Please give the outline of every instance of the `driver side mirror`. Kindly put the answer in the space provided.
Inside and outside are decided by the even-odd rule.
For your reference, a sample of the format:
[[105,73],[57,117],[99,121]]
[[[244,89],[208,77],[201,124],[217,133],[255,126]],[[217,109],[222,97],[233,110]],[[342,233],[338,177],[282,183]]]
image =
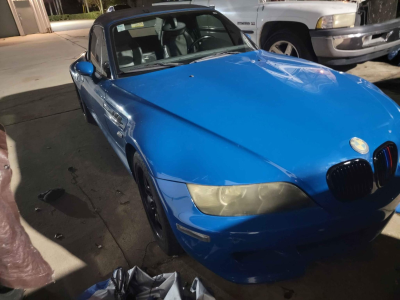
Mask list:
[[84,61],[80,61],[82,62],[78,62],[75,67],[77,72],[81,75],[88,76],[92,76],[94,72],[94,67],[92,63]]

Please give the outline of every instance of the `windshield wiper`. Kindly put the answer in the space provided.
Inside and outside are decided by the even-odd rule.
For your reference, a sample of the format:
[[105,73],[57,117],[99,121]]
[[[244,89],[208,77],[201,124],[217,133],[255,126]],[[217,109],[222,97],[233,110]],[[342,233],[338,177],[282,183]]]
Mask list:
[[174,67],[179,66],[185,64],[183,63],[178,63],[170,62],[166,62],[164,63],[156,63],[148,65],[146,66],[161,66]]
[[211,55],[192,61],[190,64],[200,62],[206,60],[211,59],[215,57],[227,55],[238,54],[243,52],[235,51],[223,51],[221,52],[217,52]]
[[185,64],[183,63],[177,63],[167,62],[165,63],[155,63],[143,65],[139,65],[135,67],[132,70],[122,73],[126,73],[139,72],[147,70],[152,70],[166,68],[170,68],[180,66]]

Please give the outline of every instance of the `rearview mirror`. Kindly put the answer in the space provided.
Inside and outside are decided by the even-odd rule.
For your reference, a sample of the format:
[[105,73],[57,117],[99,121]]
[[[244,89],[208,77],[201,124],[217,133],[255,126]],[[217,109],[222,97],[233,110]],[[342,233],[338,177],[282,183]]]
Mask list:
[[80,61],[82,62],[78,62],[75,67],[77,72],[81,75],[90,76],[94,73],[94,67],[92,63],[84,61]]

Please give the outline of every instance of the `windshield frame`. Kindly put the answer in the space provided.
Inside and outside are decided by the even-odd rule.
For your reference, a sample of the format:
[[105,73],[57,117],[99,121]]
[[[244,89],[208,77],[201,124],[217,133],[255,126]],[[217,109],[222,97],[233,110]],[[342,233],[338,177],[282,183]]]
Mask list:
[[[115,44],[114,39],[114,30],[118,25],[127,23],[128,22],[141,22],[153,18],[178,17],[179,15],[190,14],[212,14],[217,16],[226,28],[228,34],[232,39],[232,30],[233,28],[242,34],[243,44],[253,49],[249,51],[254,51],[258,49],[254,42],[250,40],[246,34],[238,28],[235,24],[222,14],[214,9],[207,8],[201,9],[189,9],[174,11],[156,13],[144,14],[130,18],[125,18],[112,23],[108,27],[108,34],[110,50],[109,52],[112,56],[114,74],[113,78],[117,79],[117,78],[134,76],[150,72],[158,71],[165,68],[154,68],[144,69],[140,71],[139,70],[132,72],[126,73],[120,69],[118,64]],[[204,51],[200,51],[205,55],[197,55],[194,53],[187,54],[181,57],[174,57],[166,58],[154,61],[155,64],[160,63],[176,62],[178,63],[193,58],[192,61],[208,56],[215,54],[213,53],[235,50],[233,49],[221,48]],[[237,45],[228,48],[239,47]],[[141,64],[137,66],[142,66],[147,64]],[[149,67],[150,67],[152,63],[148,63]]]

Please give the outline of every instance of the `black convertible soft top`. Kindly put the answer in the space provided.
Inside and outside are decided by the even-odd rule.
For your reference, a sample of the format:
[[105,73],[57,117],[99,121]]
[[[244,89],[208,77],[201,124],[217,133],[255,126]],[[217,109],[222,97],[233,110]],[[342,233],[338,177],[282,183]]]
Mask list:
[[190,5],[161,5],[149,7],[134,8],[126,9],[121,10],[104,14],[100,16],[95,20],[94,25],[100,25],[104,27],[113,22],[131,17],[152,13],[172,12],[180,10],[191,9],[198,9],[213,10],[214,8],[203,6],[198,5],[194,5],[188,4]]

